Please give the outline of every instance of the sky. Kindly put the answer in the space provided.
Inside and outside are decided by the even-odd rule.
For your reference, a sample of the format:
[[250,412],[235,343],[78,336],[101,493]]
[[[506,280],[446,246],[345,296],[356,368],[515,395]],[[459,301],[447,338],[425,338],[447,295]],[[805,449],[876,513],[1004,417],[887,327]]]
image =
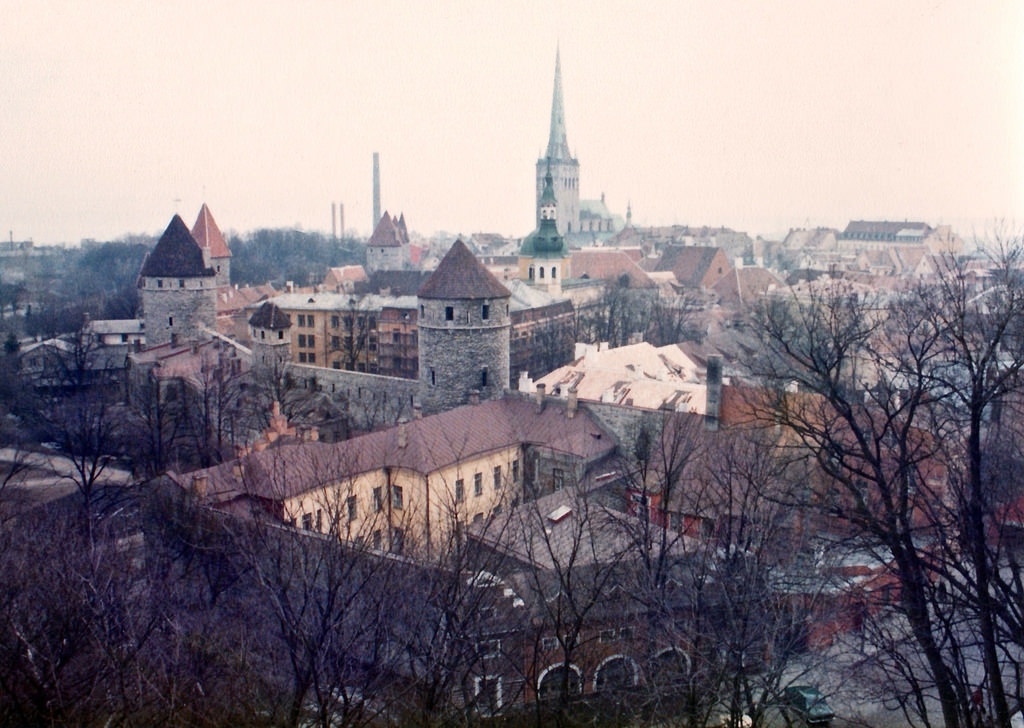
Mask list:
[[449,0],[148,2],[0,0],[4,29],[0,50],[0,227],[4,236],[48,244],[161,232],[176,212],[191,226],[204,200],[224,231],[293,226],[330,233],[332,202],[343,204],[346,232],[368,235],[372,225],[372,154],[380,153],[382,206],[422,234],[492,232],[521,237],[535,226],[535,163],[547,144],[556,48],[560,50],[568,142],[579,162],[581,197],[604,198],[614,213],[632,209],[634,225],[720,225],[767,236],[806,226],[844,227],[850,219],[918,220],[952,224],[962,233],[1024,224],[1024,3],[1012,0],[984,2],[775,0],[768,2]]

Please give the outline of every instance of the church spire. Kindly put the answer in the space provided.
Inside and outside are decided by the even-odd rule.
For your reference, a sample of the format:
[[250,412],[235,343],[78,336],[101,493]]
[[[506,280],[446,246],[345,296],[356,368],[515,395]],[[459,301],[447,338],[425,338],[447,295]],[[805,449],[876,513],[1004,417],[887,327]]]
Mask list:
[[549,140],[547,150],[547,158],[555,160],[568,160],[572,158],[569,150],[566,131],[560,65],[560,49],[556,49],[556,60]]

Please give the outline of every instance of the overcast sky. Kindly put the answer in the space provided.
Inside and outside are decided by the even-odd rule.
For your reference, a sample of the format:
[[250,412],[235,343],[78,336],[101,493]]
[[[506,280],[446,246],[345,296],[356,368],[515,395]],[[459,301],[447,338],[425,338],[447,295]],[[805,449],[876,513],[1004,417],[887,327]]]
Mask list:
[[556,46],[561,49],[568,140],[580,163],[581,196],[605,199],[621,215],[631,201],[636,224],[722,225],[763,234],[809,225],[844,226],[849,219],[913,219],[959,225],[1024,224],[1024,3],[1014,0],[986,2],[656,1],[373,2],[57,2],[0,0],[4,30],[0,48],[0,220],[3,235],[44,244],[161,231],[176,211],[191,225],[204,199],[225,231],[294,225],[329,232],[331,201],[344,203],[346,229],[368,235],[372,213],[372,152],[381,153],[382,205],[420,232],[527,234],[534,226],[534,164],[547,142]]

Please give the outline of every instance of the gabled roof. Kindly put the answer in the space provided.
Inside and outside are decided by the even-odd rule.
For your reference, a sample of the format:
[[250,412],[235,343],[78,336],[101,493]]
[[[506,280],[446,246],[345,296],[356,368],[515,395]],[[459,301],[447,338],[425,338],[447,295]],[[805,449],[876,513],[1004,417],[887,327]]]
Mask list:
[[223,501],[235,495],[248,494],[279,500],[296,496],[327,483],[389,467],[427,474],[510,446],[533,444],[593,462],[611,454],[616,446],[615,439],[584,410],[577,410],[575,417],[568,417],[564,406],[549,401],[540,412],[533,401],[517,397],[508,397],[475,405],[470,405],[337,443],[313,442],[250,454],[233,463],[227,463],[207,469],[212,497]]
[[926,223],[918,221],[905,221],[901,222],[856,220],[849,222],[842,234],[843,237],[860,237],[868,239],[893,239],[899,237],[921,237],[931,232],[931,227]]
[[205,267],[202,251],[179,215],[175,214],[167,228],[154,248],[146,257],[140,273],[142,277],[212,277],[216,274],[213,269]]
[[652,280],[650,276],[637,265],[633,257],[621,250],[600,248],[585,248],[572,251],[571,267],[573,278],[586,278],[594,280],[618,280],[624,275],[629,278],[629,288],[656,288],[657,284]]
[[209,250],[210,258],[226,258],[231,257],[231,252],[222,234],[207,205],[204,202],[192,230],[191,234],[200,247]]
[[735,270],[730,274],[724,276],[714,284],[713,289],[719,296],[723,304],[746,305],[751,303],[762,297],[772,290],[785,288],[785,283],[769,270],[761,267],[744,267]]
[[417,294],[420,298],[433,299],[482,299],[505,298],[510,296],[510,292],[469,250],[461,240],[456,240],[433,273],[422,286]]
[[654,271],[671,271],[682,285],[697,287],[701,286],[715,258],[721,251],[719,247],[697,246],[668,245],[664,249],[661,257],[653,266]]
[[263,303],[249,319],[249,324],[255,327],[273,330],[284,330],[290,328],[291,324],[290,316],[275,305],[274,303],[268,301]]

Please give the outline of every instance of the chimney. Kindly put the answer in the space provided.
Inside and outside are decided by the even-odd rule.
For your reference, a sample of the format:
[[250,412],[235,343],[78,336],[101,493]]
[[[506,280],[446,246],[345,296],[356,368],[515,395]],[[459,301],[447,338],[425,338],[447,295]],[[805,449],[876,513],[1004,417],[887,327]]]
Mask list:
[[397,446],[400,449],[404,449],[408,443],[407,421],[403,419],[398,422],[397,441],[398,439]]
[[339,210],[339,223],[340,235],[342,239],[345,237],[344,207],[344,203],[338,202]]
[[706,399],[705,416],[705,429],[711,431],[717,431],[719,427],[719,421],[722,387],[722,360],[720,356],[709,356],[707,364]]
[[418,420],[422,419],[422,405],[418,402],[413,403],[413,414],[414,420]]
[[542,412],[544,408],[544,404],[546,389],[546,384],[537,384],[535,397],[536,407],[538,413]]
[[379,159],[379,153],[374,151],[373,156],[373,220],[371,230],[375,230],[377,225],[381,218],[380,178]]
[[192,492],[193,496],[201,500],[207,497],[209,481],[209,477],[207,473],[204,472],[193,475],[192,482]]
[[569,419],[574,418],[578,407],[578,394],[575,386],[571,386],[568,388],[567,399],[567,415]]
[[478,405],[480,402],[480,391],[477,389],[473,389],[469,394],[469,404],[474,405]]
[[336,203],[332,202],[331,205],[331,220],[332,240],[337,240],[337,226],[336,207]]

